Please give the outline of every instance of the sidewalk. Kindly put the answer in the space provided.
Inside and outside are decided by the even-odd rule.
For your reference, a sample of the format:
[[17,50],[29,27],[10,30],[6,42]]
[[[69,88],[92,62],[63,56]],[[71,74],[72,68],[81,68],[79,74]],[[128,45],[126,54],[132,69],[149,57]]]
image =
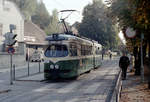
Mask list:
[[122,81],[123,86],[122,87],[121,97],[120,102],[150,102],[150,89],[148,89],[148,87],[147,83],[141,83],[141,77],[139,76],[135,76],[134,73],[127,73],[127,79]]
[[[16,70],[19,69],[23,69],[28,67],[28,62],[25,62],[25,65],[20,66],[16,66],[15,68]],[[0,68],[0,73],[5,72],[9,72],[10,70],[10,64],[9,67],[5,68],[7,67],[3,68]],[[38,66],[38,62],[34,63],[36,62],[32,63],[34,62],[31,63],[30,61],[29,66],[30,67],[36,66],[34,65],[37,64]]]
[[[24,78],[30,78],[31,76],[31,79],[34,74],[35,76],[39,74],[41,75],[44,69],[43,63],[40,64],[40,74],[39,71],[39,67],[38,63],[30,63],[29,70],[30,74],[29,72],[30,76],[28,76],[28,69],[27,64],[23,66],[17,67],[16,66],[15,74],[15,78],[16,80],[21,79],[22,76],[22,80]],[[6,93],[12,90],[13,85],[10,85],[10,68],[3,68],[5,69],[0,69],[0,94],[5,93]],[[44,78],[40,80],[42,80],[45,78],[41,77]],[[14,82],[15,84],[15,81]]]

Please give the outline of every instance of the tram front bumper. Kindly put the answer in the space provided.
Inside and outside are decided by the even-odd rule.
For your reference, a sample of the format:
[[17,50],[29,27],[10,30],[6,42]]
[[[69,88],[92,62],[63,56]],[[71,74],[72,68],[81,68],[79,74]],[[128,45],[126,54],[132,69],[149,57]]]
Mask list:
[[70,78],[76,76],[77,76],[77,75],[76,71],[70,70],[44,70],[44,75],[45,79],[52,79],[65,78]]

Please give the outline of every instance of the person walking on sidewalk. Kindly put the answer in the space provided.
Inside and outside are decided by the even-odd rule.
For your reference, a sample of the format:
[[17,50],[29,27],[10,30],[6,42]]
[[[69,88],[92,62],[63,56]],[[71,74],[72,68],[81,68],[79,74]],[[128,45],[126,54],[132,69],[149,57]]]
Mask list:
[[122,79],[125,80],[126,79],[126,75],[127,69],[130,63],[129,59],[124,52],[123,54],[120,58],[119,63],[119,67],[121,68],[122,72]]
[[111,61],[112,57],[112,53],[110,51],[110,55],[109,56]]

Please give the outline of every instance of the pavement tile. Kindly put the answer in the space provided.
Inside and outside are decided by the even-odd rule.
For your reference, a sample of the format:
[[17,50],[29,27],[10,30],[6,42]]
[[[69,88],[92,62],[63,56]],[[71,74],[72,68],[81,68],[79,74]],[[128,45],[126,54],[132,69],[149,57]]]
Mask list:
[[126,80],[124,80],[122,84],[123,84],[122,89],[120,102],[150,102],[150,90],[148,88],[147,83],[141,83],[141,77],[139,76],[135,76],[133,72],[131,73],[127,73],[128,75]]

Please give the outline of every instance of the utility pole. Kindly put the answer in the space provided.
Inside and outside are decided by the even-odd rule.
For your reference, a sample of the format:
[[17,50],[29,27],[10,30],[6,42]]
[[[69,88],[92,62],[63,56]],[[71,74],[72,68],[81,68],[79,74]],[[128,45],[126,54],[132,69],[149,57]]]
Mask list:
[[10,27],[10,32],[8,32],[4,35],[5,39],[4,43],[7,45],[7,52],[9,53],[10,57],[10,85],[14,84],[13,83],[13,78],[12,80],[13,75],[12,68],[12,62],[13,64],[12,59],[13,59],[12,56],[14,54],[15,50],[13,46],[13,44],[14,46],[17,41],[15,38],[16,38],[17,34],[13,34],[13,30],[16,29],[16,26],[12,24],[10,24],[9,29]]

